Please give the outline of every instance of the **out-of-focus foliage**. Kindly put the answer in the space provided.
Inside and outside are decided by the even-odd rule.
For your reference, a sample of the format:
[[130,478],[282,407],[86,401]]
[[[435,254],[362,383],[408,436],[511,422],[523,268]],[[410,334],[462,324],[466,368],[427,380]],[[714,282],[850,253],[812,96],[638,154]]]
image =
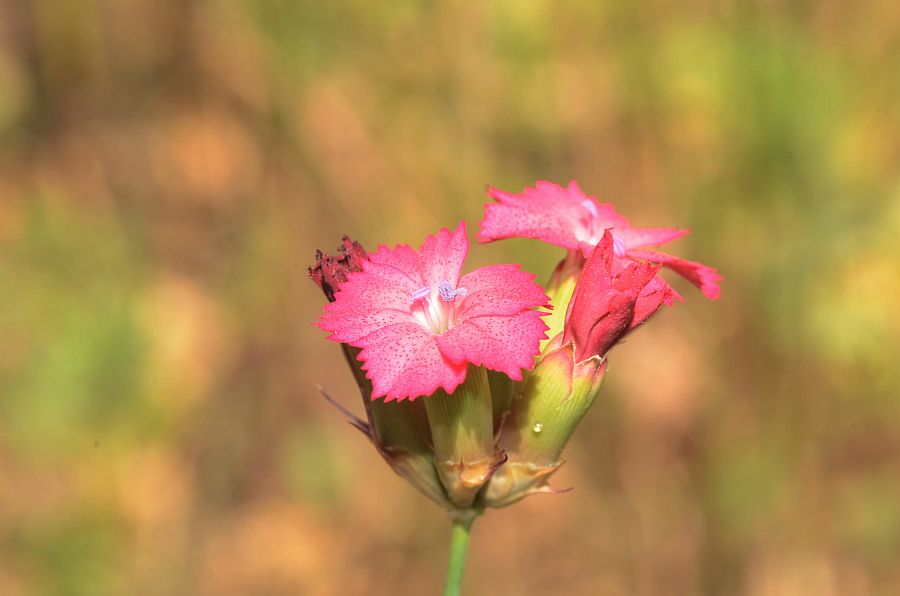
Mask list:
[[[0,593],[7,595],[433,594],[441,582],[448,529],[444,514],[391,474],[371,447],[316,395],[319,382],[351,409],[362,410],[338,349],[311,325],[324,299],[304,275],[316,248],[332,249],[346,232],[373,249],[377,243],[419,243],[426,234],[465,218],[474,232],[488,182],[515,191],[541,178],[563,183],[572,178],[643,225],[691,226],[677,252],[718,266],[726,278],[721,302],[711,303],[681,284],[687,302],[663,313],[613,353],[604,397],[577,434],[557,483],[577,491],[491,512],[476,524],[466,589],[472,594],[891,594],[900,591],[900,283],[900,2],[866,2],[374,2],[110,0],[16,0],[0,4]],[[470,266],[517,260],[543,278],[561,255],[552,247],[515,241],[473,248]]]

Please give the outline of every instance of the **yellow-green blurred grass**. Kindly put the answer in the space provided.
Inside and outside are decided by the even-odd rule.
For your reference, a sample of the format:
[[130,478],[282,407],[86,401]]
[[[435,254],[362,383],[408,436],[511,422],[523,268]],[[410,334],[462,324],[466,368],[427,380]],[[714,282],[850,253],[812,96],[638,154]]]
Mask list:
[[[361,409],[339,352],[312,325],[323,299],[304,275],[316,248],[331,249],[346,232],[367,245],[420,242],[426,234],[464,218],[475,233],[487,182],[514,191],[540,178],[563,182],[572,178],[643,225],[691,226],[694,233],[672,250],[719,267],[726,278],[721,302],[709,303],[682,283],[687,302],[667,311],[613,353],[606,393],[572,443],[557,483],[577,490],[490,514],[477,524],[466,588],[470,594],[890,594],[900,588],[900,375],[893,363],[900,348],[900,208],[899,9],[890,3],[788,3],[436,2],[94,2],[43,0],[0,5],[0,440],[0,594],[415,594],[436,592],[444,566],[447,520],[391,473],[366,442],[317,396],[317,382],[357,412]],[[473,247],[468,265],[513,260],[546,277],[560,252],[525,240]]]

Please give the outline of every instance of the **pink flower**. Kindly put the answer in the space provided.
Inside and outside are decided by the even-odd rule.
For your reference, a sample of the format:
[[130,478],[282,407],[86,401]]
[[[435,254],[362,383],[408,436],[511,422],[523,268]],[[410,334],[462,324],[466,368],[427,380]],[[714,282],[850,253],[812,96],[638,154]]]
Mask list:
[[575,362],[580,362],[593,356],[602,356],[625,335],[652,316],[662,304],[671,305],[677,294],[657,276],[660,265],[632,262],[618,263],[614,258],[614,241],[612,233],[607,229],[588,259],[576,287],[567,311],[562,343],[573,341],[575,346]]
[[468,364],[479,365],[504,373],[517,380],[522,378],[521,370],[530,368],[547,328],[540,317],[547,313],[533,309],[547,304],[548,300],[532,274],[522,272],[518,265],[499,265],[484,267],[460,277],[460,271],[468,250],[469,244],[464,222],[453,232],[443,228],[436,236],[429,236],[418,252],[406,245],[399,245],[393,250],[383,245],[366,260],[361,260],[362,272],[351,273],[335,295],[335,301],[326,305],[318,326],[331,333],[330,339],[361,348],[359,358],[373,383],[372,399],[384,396],[390,400],[429,395],[440,387],[450,394],[465,380]]
[[611,229],[615,258],[640,262],[654,262],[673,270],[701,289],[702,293],[710,299],[717,299],[720,295],[719,282],[722,278],[714,268],[650,249],[654,246],[666,243],[688,234],[689,230],[673,228],[636,228],[623,216],[617,213],[611,204],[598,202],[595,197],[585,195],[574,180],[565,188],[549,182],[539,181],[534,188],[526,188],[522,194],[517,195],[504,192],[492,187],[488,187],[488,194],[498,202],[487,205],[478,236],[480,241],[485,242],[514,237],[534,238],[572,250],[580,250],[588,257],[607,229]]

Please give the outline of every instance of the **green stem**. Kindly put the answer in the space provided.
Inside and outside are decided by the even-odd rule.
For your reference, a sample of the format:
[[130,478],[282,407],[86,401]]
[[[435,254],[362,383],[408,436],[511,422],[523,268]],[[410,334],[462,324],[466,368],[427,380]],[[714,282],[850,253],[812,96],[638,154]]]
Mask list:
[[[461,589],[465,563],[468,548],[471,526],[477,514],[468,515],[454,516],[452,522],[449,564],[445,588],[444,596],[459,596]],[[469,511],[465,513],[473,513]]]

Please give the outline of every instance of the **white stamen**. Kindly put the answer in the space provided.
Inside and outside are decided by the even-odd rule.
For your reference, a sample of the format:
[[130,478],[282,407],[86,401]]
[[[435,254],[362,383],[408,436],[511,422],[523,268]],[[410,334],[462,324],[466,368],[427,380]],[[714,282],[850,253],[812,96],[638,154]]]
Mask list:
[[463,297],[467,296],[467,288],[454,289],[448,280],[443,280],[438,284],[437,293],[442,299],[438,300],[433,294],[433,289],[429,287],[423,287],[412,293],[410,299],[411,307],[410,312],[422,326],[437,334],[443,333],[453,326],[456,318],[456,309],[455,300],[457,296]]
[[411,296],[410,302],[414,303],[419,300],[426,298],[430,295],[431,291],[430,287],[422,287],[414,292]]
[[585,199],[581,204],[585,209],[589,211],[591,215],[596,219],[599,215],[597,208],[594,202],[590,199]]

